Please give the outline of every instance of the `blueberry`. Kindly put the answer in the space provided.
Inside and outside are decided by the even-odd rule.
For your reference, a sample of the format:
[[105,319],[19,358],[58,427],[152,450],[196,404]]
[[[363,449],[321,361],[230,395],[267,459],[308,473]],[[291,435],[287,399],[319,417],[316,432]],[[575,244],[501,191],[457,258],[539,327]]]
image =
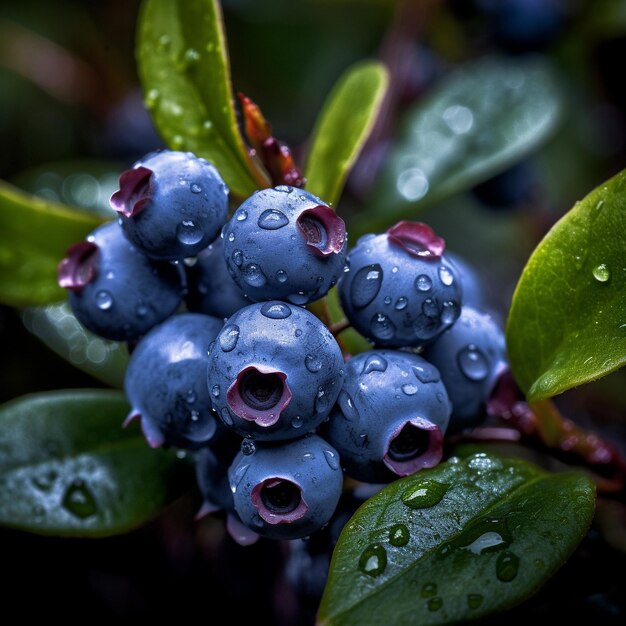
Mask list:
[[139,341],[131,356],[125,376],[125,392],[132,407],[130,418],[140,417],[143,430],[150,445],[156,447],[164,443],[185,448],[196,448],[213,437],[218,421],[211,409],[211,399],[206,384],[206,374],[208,363],[208,347],[222,327],[222,322],[216,318],[194,313],[174,315],[154,328]]
[[233,280],[228,271],[224,258],[222,237],[218,237],[208,248],[199,253],[194,264],[187,268],[188,286],[188,292],[186,299],[189,310],[195,311],[222,318],[229,317],[241,308],[251,303],[245,297],[242,290]]
[[59,284],[69,290],[69,301],[75,315],[85,327],[102,337],[113,340],[130,341],[142,335],[176,311],[182,300],[184,288],[184,275],[181,269],[167,262],[153,261],[138,251],[123,235],[117,222],[110,222],[96,229],[86,240],[68,248],[66,258],[59,263],[58,274]]
[[324,296],[337,281],[343,270],[347,243],[344,223],[331,208],[315,196],[301,189],[279,185],[279,187],[257,191],[242,204],[223,230],[225,256],[231,276],[252,301],[279,299],[302,305]]
[[499,376],[506,367],[505,341],[503,331],[490,316],[482,313],[473,308],[464,306],[460,317],[456,324],[437,339],[426,351],[426,358],[439,369],[453,406],[449,429],[451,433],[478,425],[485,417],[484,405]]
[[294,439],[317,427],[329,414],[341,387],[344,364],[340,348],[331,333],[318,318],[302,308],[278,301],[248,305],[229,318],[211,349],[208,374],[208,384],[212,396],[213,406],[225,423],[241,435],[263,440]]
[[344,312],[356,330],[379,346],[391,347],[422,346],[432,340],[455,322],[461,311],[461,282],[455,267],[443,255],[444,243],[427,225],[416,222],[400,222],[383,234],[363,236],[348,255],[348,272],[343,275],[339,284],[339,293]]
[[216,168],[204,159],[198,158],[191,153],[163,150],[150,153],[138,161],[120,176],[120,189],[111,196],[111,205],[119,214],[125,236],[143,252],[152,258],[175,260],[194,256],[209,245],[216,237],[227,218],[228,202],[228,190]]
[[409,475],[423,468],[435,466],[441,460],[443,436],[447,429],[451,408],[447,393],[436,367],[414,354],[390,350],[374,350],[359,354],[347,362],[345,380],[336,405],[328,422],[323,425],[323,434],[338,451],[347,474],[353,478],[367,482],[388,482],[399,476]]
[[277,445],[258,444],[253,455],[238,454],[228,472],[235,509],[243,523],[261,536],[277,539],[292,539],[308,536],[328,523],[335,510],[341,494],[343,477],[337,452],[325,441],[317,435],[311,435]]
[[486,304],[486,297],[484,288],[480,277],[476,269],[472,266],[462,257],[458,254],[451,252],[446,252],[446,259],[453,265],[456,270],[462,285],[463,293],[463,307],[468,306],[479,308],[484,308]]

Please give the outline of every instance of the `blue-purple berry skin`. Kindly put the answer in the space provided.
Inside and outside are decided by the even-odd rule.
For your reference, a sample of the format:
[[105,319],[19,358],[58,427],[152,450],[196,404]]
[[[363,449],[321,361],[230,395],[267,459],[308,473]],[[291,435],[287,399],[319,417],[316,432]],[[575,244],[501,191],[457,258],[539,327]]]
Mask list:
[[316,428],[329,414],[337,398],[344,377],[344,362],[340,348],[331,333],[319,319],[301,307],[278,301],[255,303],[240,310],[228,319],[210,350],[208,381],[214,408],[226,425],[232,428],[241,435],[261,440],[279,440],[296,438]]
[[421,347],[432,341],[454,323],[460,314],[462,293],[461,283],[456,268],[444,257],[422,259],[411,254],[403,247],[395,243],[388,233],[363,236],[349,253],[347,261],[349,271],[342,276],[339,285],[339,295],[344,312],[356,330],[379,347]]
[[[91,258],[85,263],[92,264],[93,274],[86,284],[69,291],[69,302],[75,315],[84,326],[101,337],[121,341],[135,340],[175,312],[181,303],[184,291],[184,275],[181,269],[167,262],[153,261],[144,255],[124,237],[117,222],[110,222],[100,227],[88,236],[86,245],[92,246]],[[82,273],[79,260],[73,268],[74,275]]]
[[453,406],[449,429],[450,433],[477,426],[486,418],[485,404],[500,375],[507,367],[506,349],[503,331],[491,316],[470,307],[464,306],[460,318],[453,327],[440,336],[426,351],[425,356],[439,369]]
[[198,254],[194,264],[187,268],[188,288],[186,299],[189,310],[215,316],[224,319],[229,317],[243,307],[251,303],[244,295],[243,291],[233,280],[228,271],[224,258],[223,250],[224,246],[222,238],[218,237],[210,246]]
[[447,260],[453,265],[457,272],[462,285],[463,295],[463,307],[468,306],[479,309],[484,309],[486,306],[486,297],[485,290],[480,277],[476,269],[464,258],[459,254],[447,251],[446,256]]
[[131,356],[125,378],[125,391],[134,413],[140,415],[145,431],[146,423],[161,432],[165,443],[184,448],[197,448],[212,439],[219,421],[212,410],[210,395],[206,385],[206,373],[208,365],[208,347],[222,327],[222,320],[208,316],[192,313],[185,313],[171,317],[151,330],[137,345]]
[[259,535],[275,539],[294,539],[308,536],[321,528],[329,522],[337,506],[342,490],[343,476],[337,451],[319,436],[310,435],[279,444],[258,444],[254,453],[250,455],[238,454],[228,472],[235,509],[242,522]]
[[323,424],[322,434],[339,451],[346,474],[358,480],[374,483],[387,482],[437,464],[442,456],[443,436],[447,430],[451,407],[447,392],[436,367],[421,357],[410,353],[388,350],[372,350],[355,356],[347,362],[345,380],[336,405],[331,414],[329,421]]
[[228,189],[216,168],[207,161],[189,152],[162,150],[150,153],[135,163],[131,169],[123,173],[120,179],[120,190],[111,196],[111,204],[120,214],[120,221],[126,237],[148,256],[158,259],[177,260],[194,256],[209,245],[216,238],[227,219],[228,205]]
[[240,206],[223,230],[225,259],[231,276],[251,301],[279,299],[302,305],[323,297],[339,278],[344,268],[347,243],[344,224],[324,202],[307,191],[292,187],[281,186],[257,191]]

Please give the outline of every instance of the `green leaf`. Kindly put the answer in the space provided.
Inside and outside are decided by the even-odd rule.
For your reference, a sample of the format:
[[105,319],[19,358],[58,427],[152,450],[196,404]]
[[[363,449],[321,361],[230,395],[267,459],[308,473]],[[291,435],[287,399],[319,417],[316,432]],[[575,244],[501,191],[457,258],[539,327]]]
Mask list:
[[266,187],[267,183],[252,163],[238,130],[232,96],[229,63],[220,5],[217,0],[145,0],[140,11],[137,40],[138,69],[144,92],[146,104],[160,133],[171,148],[188,150],[211,161],[218,169],[232,191],[242,196],[248,196],[259,187]]
[[185,474],[179,472],[187,467],[179,462],[174,453],[150,449],[136,428],[122,429],[121,424],[129,409],[123,393],[103,390],[68,390],[22,397],[0,407],[0,524],[37,533],[67,536],[106,536],[126,531],[151,519],[189,484]]
[[626,364],[626,255],[624,243],[626,228],[626,169],[585,197],[555,224],[535,250],[525,267],[514,294],[507,326],[507,343],[510,362],[516,380],[532,401],[554,395],[573,387],[599,378]]
[[74,316],[68,303],[64,302],[24,310],[23,316],[24,326],[52,350],[81,370],[86,372],[108,385],[119,388],[123,386],[124,376],[128,361],[128,352],[126,344],[100,338],[86,329]]
[[378,114],[389,81],[387,69],[380,62],[360,62],[350,68],[339,80],[328,97],[316,124],[313,134],[312,146],[308,157],[305,173],[307,180],[307,189],[332,205],[339,199],[346,178],[370,132]]
[[537,59],[506,59],[487,58],[463,66],[447,77],[409,112],[400,130],[397,141],[387,158],[368,212],[400,215],[437,202],[455,193],[470,188],[507,168],[539,146],[553,131],[561,111],[560,93],[550,72],[543,62]]
[[332,626],[395,624],[420,626],[451,623],[478,618],[507,608],[530,596],[563,563],[584,535],[593,515],[594,503],[594,484],[585,475],[577,473],[549,474],[528,463],[479,453],[462,460],[455,457],[431,470],[425,470],[391,484],[362,505],[342,532],[334,552],[328,581],[321,604],[317,623]]
[[57,284],[57,266],[63,257],[68,246],[83,239],[87,234],[101,223],[101,219],[96,216],[27,194],[0,180],[0,302],[15,306],[27,306],[44,304],[63,299],[66,294]]

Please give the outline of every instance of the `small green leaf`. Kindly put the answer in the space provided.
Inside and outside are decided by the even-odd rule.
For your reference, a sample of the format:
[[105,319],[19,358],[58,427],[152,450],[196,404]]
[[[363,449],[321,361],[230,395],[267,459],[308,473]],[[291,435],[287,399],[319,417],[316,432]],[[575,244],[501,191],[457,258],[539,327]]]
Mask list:
[[401,214],[432,204],[460,191],[470,188],[505,169],[533,150],[553,132],[561,111],[560,95],[550,71],[539,59],[503,59],[487,58],[464,66],[450,75],[408,113],[395,144],[388,157],[375,191],[369,212]]
[[63,299],[66,293],[57,284],[57,266],[63,257],[68,246],[83,239],[87,234],[101,223],[101,219],[96,216],[27,194],[0,180],[0,302],[14,306],[28,306],[44,304]]
[[540,587],[567,558],[584,535],[593,515],[595,491],[592,481],[581,473],[549,474],[526,462],[479,453],[462,460],[456,457],[436,467],[392,483],[365,503],[344,528],[334,552],[328,581],[320,607],[319,624],[336,626],[394,624],[421,626],[452,623],[477,618],[506,609],[528,597]]
[[67,536],[106,536],[126,531],[149,520],[191,483],[178,470],[186,469],[172,452],[150,449],[136,428],[122,429],[121,424],[129,409],[123,393],[103,390],[69,390],[21,397],[0,407],[0,524],[37,533]]
[[123,386],[124,376],[128,361],[128,352],[126,344],[100,338],[86,329],[74,316],[68,303],[64,302],[24,310],[23,316],[24,326],[56,353],[81,370],[109,385],[119,388]]
[[160,133],[171,148],[188,150],[211,161],[218,169],[232,191],[242,196],[248,196],[260,186],[264,188],[267,184],[252,162],[238,130],[231,90],[230,70],[220,5],[216,0],[145,0],[140,13],[137,40],[138,69],[143,87],[146,104]]
[[557,222],[548,233],[529,259],[515,291],[507,325],[507,343],[510,362],[516,380],[532,401],[557,394],[575,386],[597,379],[626,364],[626,250],[624,246],[624,234],[626,230],[626,169],[588,195]]
[[338,200],[347,176],[369,134],[378,114],[389,81],[387,69],[379,62],[362,62],[349,68],[339,80],[328,97],[316,124],[313,134],[312,146],[308,158],[305,173],[307,180],[307,189],[332,205]]

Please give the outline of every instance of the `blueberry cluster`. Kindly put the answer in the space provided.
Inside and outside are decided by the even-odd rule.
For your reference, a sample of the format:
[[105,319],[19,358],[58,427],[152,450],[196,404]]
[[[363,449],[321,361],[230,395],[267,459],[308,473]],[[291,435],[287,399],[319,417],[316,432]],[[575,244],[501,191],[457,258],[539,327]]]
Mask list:
[[[506,364],[502,331],[484,311],[480,284],[472,269],[456,256],[446,256],[444,242],[424,223],[400,222],[384,233],[365,236],[348,252],[345,224],[325,202],[305,190],[284,185],[255,192],[228,217],[228,190],[214,166],[190,153],[162,151],[147,155],[120,176],[120,188],[110,200],[120,219],[101,226],[84,241],[71,246],[59,267],[59,283],[70,291],[70,302],[77,319],[101,337],[128,342],[132,351],[124,385],[132,409],[126,422],[138,419],[150,446],[168,445],[190,450],[195,455],[197,478],[203,501],[201,514],[225,510],[229,532],[243,544],[262,536],[281,540],[309,536],[334,520],[346,476],[365,483],[383,483],[438,464],[442,456],[444,435],[477,425],[484,415],[484,404]],[[322,298],[336,285],[348,323],[372,343],[372,350],[349,356],[328,326],[305,307]]]

